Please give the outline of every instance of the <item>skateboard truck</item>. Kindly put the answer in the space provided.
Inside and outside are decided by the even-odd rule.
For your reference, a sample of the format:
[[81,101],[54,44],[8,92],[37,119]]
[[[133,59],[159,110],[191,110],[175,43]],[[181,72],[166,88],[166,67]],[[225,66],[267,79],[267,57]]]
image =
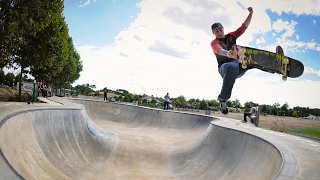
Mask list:
[[232,48],[233,49],[235,49],[236,50],[238,62],[242,64],[242,68],[245,69],[247,68],[247,65],[246,64],[249,59],[246,55],[246,53],[245,55],[246,50],[242,48],[243,47],[237,45],[233,45]]
[[247,64],[246,64],[249,59],[245,54],[244,57],[242,61],[242,68],[245,69],[247,68]]
[[245,52],[245,50],[241,48],[241,54],[242,64],[242,68],[245,69],[247,68],[247,62],[249,59],[249,58]]
[[284,68],[284,75],[282,76],[282,80],[285,81],[287,80],[287,73],[288,69],[289,59],[288,58],[284,58],[283,60]]

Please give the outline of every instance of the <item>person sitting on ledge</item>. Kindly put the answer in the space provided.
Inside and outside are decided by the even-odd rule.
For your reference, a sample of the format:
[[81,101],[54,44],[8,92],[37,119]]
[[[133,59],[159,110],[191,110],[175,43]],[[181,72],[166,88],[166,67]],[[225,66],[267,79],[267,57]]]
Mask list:
[[247,116],[254,116],[255,112],[255,109],[251,103],[250,106],[251,107],[249,112],[245,112],[244,115],[244,120],[242,122],[246,123],[247,121]]

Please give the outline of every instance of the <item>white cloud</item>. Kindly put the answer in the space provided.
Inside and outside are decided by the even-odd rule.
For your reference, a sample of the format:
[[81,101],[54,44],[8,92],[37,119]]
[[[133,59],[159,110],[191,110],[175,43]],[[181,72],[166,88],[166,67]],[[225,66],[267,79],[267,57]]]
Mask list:
[[278,33],[280,33],[284,31],[284,33],[280,36],[279,41],[283,42],[284,40],[285,42],[287,37],[291,37],[293,36],[295,31],[295,27],[297,24],[297,22],[293,21],[289,22],[287,21],[283,21],[280,19],[277,20],[277,21],[272,24],[272,29]]
[[320,10],[319,12],[320,6],[320,2],[316,0],[303,0],[305,1],[297,0],[287,0],[277,1],[279,0],[260,1],[242,0],[241,2],[247,6],[254,6],[252,7],[260,6],[263,10],[269,9],[274,12],[278,13],[279,15],[283,12],[288,14],[293,13],[291,14],[302,15],[314,15],[319,16],[320,14]]
[[256,44],[262,44],[266,42],[264,38],[259,38],[256,40]]
[[261,49],[273,52],[275,52],[275,47],[278,45],[282,46],[283,50],[284,50],[285,54],[290,56],[291,53],[303,53],[307,51],[307,50],[311,50],[320,52],[320,43],[316,42],[315,40],[311,40],[307,42],[305,41],[287,40],[284,41],[280,38],[276,38],[276,43],[272,44],[266,44],[266,43],[258,47]]
[[[85,1],[87,2],[80,1],[80,3],[79,7],[84,7],[89,5],[93,2],[90,0]],[[98,1],[97,0],[93,0],[94,3]]]
[[316,20],[313,20],[313,23],[316,24]]
[[310,67],[305,67],[304,73],[315,74],[319,76],[320,78],[320,70],[316,70]]

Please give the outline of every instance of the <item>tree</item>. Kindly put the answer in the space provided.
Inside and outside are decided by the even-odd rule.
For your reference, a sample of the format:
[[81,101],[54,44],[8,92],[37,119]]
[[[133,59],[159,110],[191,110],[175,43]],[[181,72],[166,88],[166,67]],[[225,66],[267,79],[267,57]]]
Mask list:
[[274,109],[275,107],[276,113],[273,112],[274,115],[278,115],[279,114],[278,110],[279,111],[280,104],[277,102],[276,101],[273,105]]
[[135,93],[132,97],[132,100],[135,101],[140,101],[140,96],[136,94]]
[[[57,66],[62,66],[62,70],[56,69],[56,73],[49,74],[49,78],[52,82],[54,84],[59,87],[62,86],[71,85],[74,81],[80,77],[80,71],[81,73],[83,67],[80,58],[79,54],[75,51],[72,40],[71,38],[66,38],[68,39],[67,43],[68,47],[65,47],[67,51],[66,57],[64,58],[60,55],[58,60],[57,58],[57,63],[54,64]],[[58,64],[63,64],[61,65]]]
[[116,96],[114,97],[116,101],[122,101],[123,100],[123,96],[119,95],[121,96]]
[[186,98],[182,95],[181,95],[177,97],[178,100],[183,103],[186,102]]
[[54,18],[55,15],[62,13],[64,0],[53,0],[49,1],[35,0],[30,1],[24,0],[0,0],[0,21],[1,25],[0,42],[1,46],[0,51],[0,59],[3,60],[1,64],[11,66],[15,63],[16,57],[20,57],[18,52],[23,49],[20,47],[27,45],[29,41],[25,41],[27,36],[36,36],[38,32],[45,28]]
[[231,101],[231,107],[238,108],[242,107],[241,106],[241,104],[239,100],[237,99],[233,101]]
[[209,100],[208,103],[209,106],[212,107],[219,107],[219,102],[216,100]]
[[122,95],[123,96],[124,96],[129,93],[127,90],[121,89],[117,89],[115,93],[118,94]]
[[15,77],[13,73],[7,73],[7,75],[5,77],[5,85],[7,85],[11,87],[12,86],[13,86],[15,78]]
[[231,107],[232,104],[230,100],[229,99],[226,103],[227,106],[230,107]]
[[188,102],[191,104],[194,102],[196,102],[196,99],[192,98],[191,100],[190,98]]
[[244,103],[244,107],[246,112],[249,112],[251,107],[251,103],[253,107],[260,105],[257,103],[255,103],[251,101],[248,101]]
[[299,117],[299,115],[298,111],[293,111],[292,116],[295,117]]
[[183,95],[182,95],[178,96],[178,97],[173,99],[172,102],[174,104],[178,107],[186,107],[187,106],[186,99]]
[[203,99],[200,103],[200,107],[199,108],[203,110],[207,110],[209,106],[208,107],[208,102],[207,101]]
[[95,92],[89,87],[91,86],[87,83],[88,84],[77,85],[75,88],[77,92],[80,92],[78,93],[84,95],[88,95],[92,92]]
[[287,102],[286,103],[282,105],[280,109],[283,111],[287,112],[289,110],[289,106]]
[[124,102],[131,102],[132,100],[132,95],[133,94],[129,93],[125,95],[123,99]]
[[92,89],[95,89],[97,87],[94,85],[90,85],[91,90]]
[[3,70],[1,68],[0,70],[0,85],[5,83],[5,74]]
[[[34,0],[30,1],[22,0],[2,0],[0,3],[0,21],[2,26],[0,40],[1,48],[0,52],[1,66],[5,65],[10,68],[11,66],[15,69],[21,68],[20,78],[19,95],[21,99],[21,81],[24,73],[29,73],[24,69],[30,67],[31,69],[33,65],[40,66],[39,62],[40,58],[44,58],[41,53],[44,51],[39,51],[35,45],[34,40],[37,39],[39,33],[49,26],[49,24],[55,21],[57,17],[61,16],[63,9],[63,0],[54,0],[50,1]],[[49,37],[52,34],[45,34]],[[51,44],[48,40],[46,43]],[[40,41],[39,45],[43,45]]]

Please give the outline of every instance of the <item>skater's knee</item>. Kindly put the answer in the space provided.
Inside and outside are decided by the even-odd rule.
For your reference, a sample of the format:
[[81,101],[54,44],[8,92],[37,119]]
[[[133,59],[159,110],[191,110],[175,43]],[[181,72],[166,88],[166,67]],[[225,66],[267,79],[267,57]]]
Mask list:
[[230,67],[230,69],[229,67],[225,73],[225,77],[236,79],[238,75],[238,71],[237,68],[234,68]]
[[228,78],[232,78],[236,79],[239,74],[239,69],[237,64],[231,62],[229,63],[223,64],[219,70],[220,73],[223,78],[228,77]]
[[237,66],[233,64],[229,64],[231,65],[226,66],[224,70],[225,73],[236,74],[240,73],[239,72],[238,66]]

